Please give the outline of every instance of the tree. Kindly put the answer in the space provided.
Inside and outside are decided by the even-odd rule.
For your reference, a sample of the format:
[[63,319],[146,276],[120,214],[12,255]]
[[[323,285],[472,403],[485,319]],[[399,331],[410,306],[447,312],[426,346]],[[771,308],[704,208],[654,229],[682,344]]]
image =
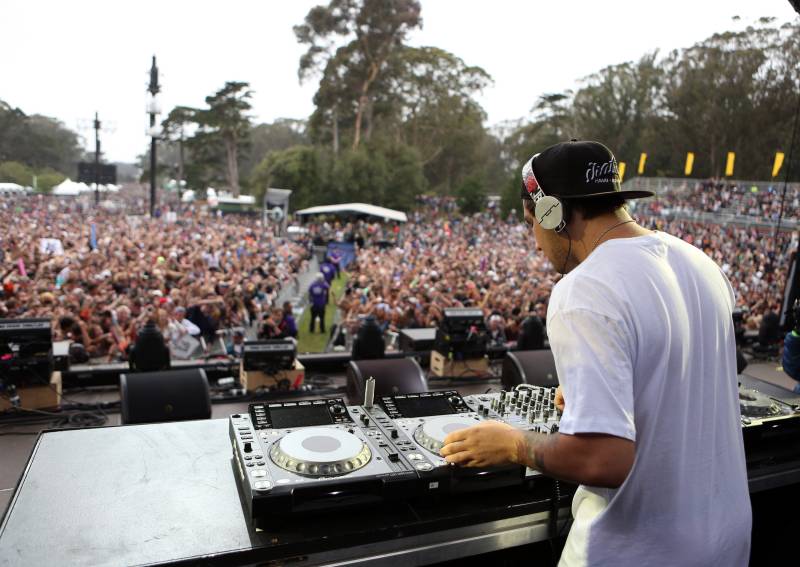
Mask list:
[[463,182],[457,191],[457,201],[462,213],[466,215],[471,215],[483,210],[486,204],[486,194],[483,187],[477,178],[471,177]]
[[37,175],[36,182],[38,190],[47,193],[51,192],[53,188],[65,180],[66,178],[63,174],[51,171],[47,171]]
[[193,124],[196,124],[197,116],[197,110],[186,106],[176,106],[168,115],[162,123],[162,139],[166,144],[177,144],[177,171],[176,179],[180,188],[185,177],[185,142],[188,136],[187,130],[191,129]]
[[[309,11],[303,24],[294,27],[294,31],[299,42],[308,46],[306,53],[301,57],[299,71],[300,80],[325,70],[324,80],[330,81],[336,78],[339,85],[347,85],[346,95],[321,85],[320,89],[326,97],[335,99],[333,117],[337,122],[339,102],[355,102],[352,149],[357,150],[360,144],[365,113],[372,113],[372,87],[379,77],[394,50],[400,46],[410,30],[421,26],[420,5],[417,0],[331,0],[327,6],[317,6]],[[344,40],[345,44],[334,51],[336,36]],[[338,132],[338,123],[334,123],[334,131]]]
[[240,152],[247,144],[251,125],[247,113],[251,108],[250,100],[252,93],[247,82],[226,82],[225,86],[213,95],[205,98],[208,108],[194,111],[194,119],[198,125],[198,130],[191,140],[190,148],[198,153],[197,158],[207,164],[214,159],[214,153],[222,146],[227,186],[236,198],[240,192],[238,159]]
[[68,129],[60,122],[54,119],[38,115],[26,115],[21,109],[12,107],[0,100],[0,161],[17,161],[37,170],[51,169],[65,173],[74,175],[82,153],[77,134]]
[[656,114],[663,74],[656,64],[656,52],[644,56],[636,63],[628,62],[607,67],[585,79],[584,86],[576,92],[572,101],[571,117],[574,135],[579,139],[600,140],[612,149],[619,160],[633,162],[642,150],[646,130],[651,126]]
[[251,178],[252,193],[256,196],[256,201],[260,202],[267,188],[272,187],[289,189],[293,191],[291,202],[293,207],[302,208],[322,202],[331,202],[326,198],[328,188],[325,182],[325,173],[326,161],[324,153],[321,149],[310,146],[304,145],[271,152],[262,161],[253,171]]
[[15,183],[24,187],[30,187],[33,183],[33,173],[31,169],[24,164],[14,161],[0,162],[0,182],[6,182]]
[[252,175],[256,167],[269,153],[287,149],[294,146],[307,144],[308,140],[306,133],[306,122],[302,120],[280,118],[271,123],[260,124],[252,128],[249,135],[250,144],[248,152],[240,161],[241,165],[240,170],[242,178],[249,179]]

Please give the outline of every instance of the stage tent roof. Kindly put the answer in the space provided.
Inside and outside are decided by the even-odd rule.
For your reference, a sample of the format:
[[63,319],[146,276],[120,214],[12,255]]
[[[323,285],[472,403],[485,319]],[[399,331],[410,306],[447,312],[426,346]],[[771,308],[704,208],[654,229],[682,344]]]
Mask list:
[[295,214],[299,216],[309,216],[329,214],[329,215],[344,214],[365,215],[400,222],[407,222],[407,215],[403,212],[378,206],[361,203],[349,203],[345,204],[318,206],[296,211]]

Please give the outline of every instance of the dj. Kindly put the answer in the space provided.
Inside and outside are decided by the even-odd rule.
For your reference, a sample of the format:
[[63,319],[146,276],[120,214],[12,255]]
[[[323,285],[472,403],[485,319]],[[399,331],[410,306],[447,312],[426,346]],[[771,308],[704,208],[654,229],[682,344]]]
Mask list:
[[537,247],[564,276],[553,289],[547,316],[547,330],[563,392],[560,432],[552,435],[521,431],[492,420],[448,435],[441,453],[451,464],[480,467],[510,462],[524,464],[553,477],[581,484],[571,505],[574,519],[559,565],[748,565],[751,516],[738,402],[732,288],[718,266],[700,250],[675,237],[640,227],[625,210],[625,200],[653,195],[643,191],[621,192],[617,164],[610,150],[598,142],[573,141],[555,145],[532,157],[522,169],[524,217],[534,230]]

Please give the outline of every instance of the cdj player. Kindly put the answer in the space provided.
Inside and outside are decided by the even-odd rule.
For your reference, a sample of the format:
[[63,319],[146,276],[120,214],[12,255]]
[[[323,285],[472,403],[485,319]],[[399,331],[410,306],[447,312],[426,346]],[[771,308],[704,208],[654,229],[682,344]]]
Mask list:
[[800,407],[779,399],[770,397],[756,390],[739,387],[739,394],[742,429],[747,465],[750,470],[777,466],[796,461],[800,451]]
[[386,441],[381,430],[368,420],[361,420],[363,414],[359,408],[346,406],[342,399],[319,399],[293,402],[250,404],[248,414],[236,414],[230,417],[229,433],[233,444],[233,458],[235,474],[251,515],[256,521],[284,515],[376,503],[390,499],[412,497],[419,484],[413,464]]
[[[289,514],[315,512],[401,499],[417,499],[436,494],[461,493],[522,485],[534,474],[519,465],[485,468],[464,468],[449,465],[439,453],[448,433],[488,420],[500,420],[520,428],[548,432],[557,430],[558,417],[553,406],[553,389],[528,387],[523,391],[463,397],[456,391],[432,392],[386,396],[373,405],[368,399],[363,406],[346,406],[342,399],[319,399],[288,402],[250,404],[248,413],[230,416],[229,432],[232,443],[234,473],[250,515],[257,525]],[[367,391],[373,391],[374,383],[367,382]]]
[[417,470],[423,482],[436,482],[445,492],[456,493],[519,485],[524,482],[524,467],[514,465],[477,469],[450,466],[440,454],[446,436],[453,431],[471,426],[492,418],[473,411],[457,391],[446,391],[386,396],[380,399],[379,405],[366,409],[401,452],[418,465]]

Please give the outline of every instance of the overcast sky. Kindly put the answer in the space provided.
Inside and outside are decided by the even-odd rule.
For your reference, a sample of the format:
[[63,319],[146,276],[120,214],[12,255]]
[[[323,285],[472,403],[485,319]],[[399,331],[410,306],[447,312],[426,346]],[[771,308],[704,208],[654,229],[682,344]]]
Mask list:
[[[311,113],[316,81],[298,84],[297,63],[304,48],[297,44],[292,29],[318,1],[300,0],[160,0],[97,0],[2,0],[2,45],[0,59],[0,99],[26,111],[56,117],[88,139],[93,139],[90,122],[96,110],[108,131],[102,133],[103,151],[111,161],[131,161],[147,147],[146,87],[151,56],[157,55],[162,85],[162,107],[166,111],[176,105],[202,106],[204,98],[231,80],[248,81],[254,91],[253,116],[259,123],[281,117],[305,118]],[[715,32],[742,28],[762,15],[776,17],[781,24],[797,16],[787,0],[675,0],[645,3],[640,0],[549,2],[514,0],[422,0],[423,29],[410,36],[412,45],[434,45],[454,53],[469,64],[482,66],[495,80],[480,98],[491,124],[527,116],[539,94],[573,88],[581,78],[610,64],[633,60],[655,48],[664,52],[696,43]]]

